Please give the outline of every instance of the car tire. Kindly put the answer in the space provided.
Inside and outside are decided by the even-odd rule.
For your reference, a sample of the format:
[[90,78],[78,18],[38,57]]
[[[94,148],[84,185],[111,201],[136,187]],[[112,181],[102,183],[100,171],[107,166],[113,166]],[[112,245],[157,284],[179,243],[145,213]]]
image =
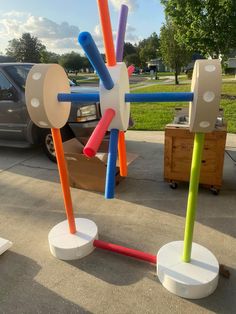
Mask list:
[[[51,132],[51,129],[40,129],[40,141],[42,145],[42,148],[44,152],[50,160],[56,163],[57,162],[56,157],[53,140]],[[75,137],[74,133],[72,131],[68,125],[65,125],[64,127],[60,129],[60,130],[62,141],[63,142],[67,141]]]
[[54,146],[53,140],[52,136],[51,131],[50,129],[46,129],[42,132],[41,137],[42,148],[44,152],[50,160],[56,163],[56,158]]

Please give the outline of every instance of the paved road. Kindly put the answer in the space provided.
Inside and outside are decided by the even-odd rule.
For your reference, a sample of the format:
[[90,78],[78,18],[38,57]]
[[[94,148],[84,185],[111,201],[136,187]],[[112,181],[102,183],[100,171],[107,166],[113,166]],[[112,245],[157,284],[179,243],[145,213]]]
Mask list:
[[[52,163],[37,149],[0,148],[0,235],[14,242],[14,246],[0,257],[0,313],[66,313],[110,313],[114,314],[179,313],[234,313],[236,306],[236,237],[236,183],[235,166],[228,156],[225,157],[224,178],[224,186],[219,196],[213,196],[208,190],[200,189],[194,239],[214,252],[220,263],[225,264],[232,274],[230,279],[220,278],[219,285],[213,296],[200,300],[185,300],[168,293],[160,284],[156,276],[156,270],[154,266],[125,257],[97,250],[87,257],[81,260],[70,262],[59,261],[52,257],[48,248],[47,238],[49,230],[57,223],[65,219],[65,215],[56,165]],[[72,197],[76,216],[89,218],[96,222],[101,239],[156,254],[159,248],[166,243],[183,238],[187,192],[187,185],[181,184],[177,190],[171,190],[163,180],[163,149],[164,137],[163,132],[140,132],[130,131],[126,134],[128,151],[138,153],[138,158],[129,166],[129,176],[117,186],[115,200],[106,201],[101,193],[72,189]],[[236,140],[234,136],[229,136],[228,141],[229,150],[236,159]]]

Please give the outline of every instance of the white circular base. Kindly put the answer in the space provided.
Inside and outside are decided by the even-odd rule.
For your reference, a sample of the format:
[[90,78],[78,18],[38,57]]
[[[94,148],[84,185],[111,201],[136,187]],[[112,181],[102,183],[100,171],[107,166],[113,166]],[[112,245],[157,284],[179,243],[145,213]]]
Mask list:
[[206,297],[214,292],[218,283],[219,265],[217,260],[213,254],[207,249],[202,246],[195,243],[192,244],[192,249],[191,260],[188,264],[182,261],[183,247],[183,241],[176,241],[164,245],[159,251],[157,255],[157,274],[160,281],[165,288],[178,296],[190,299],[198,299]]
[[71,234],[69,231],[68,221],[66,220],[60,223],[53,227],[49,233],[48,238],[51,253],[58,259],[67,260],[73,260],[82,258],[88,255],[94,250],[93,241],[98,238],[98,230],[96,224],[92,221],[87,219],[81,218],[75,218],[76,230],[78,230],[75,234]]

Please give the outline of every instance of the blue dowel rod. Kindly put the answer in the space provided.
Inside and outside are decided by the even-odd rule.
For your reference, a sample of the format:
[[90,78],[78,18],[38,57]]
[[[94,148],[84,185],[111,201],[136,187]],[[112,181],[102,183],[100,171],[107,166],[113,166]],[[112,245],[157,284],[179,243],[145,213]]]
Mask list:
[[106,199],[110,199],[114,198],[115,185],[116,169],[117,152],[118,146],[118,142],[119,130],[117,129],[112,129],[110,132],[110,137],[108,154],[107,167],[106,176],[105,193],[105,197]]
[[182,92],[178,93],[150,93],[130,94],[126,94],[125,97],[125,102],[168,102],[187,101],[192,101],[193,99],[194,94],[189,92]]
[[[154,93],[132,94],[125,94],[125,102],[177,102],[192,101],[194,96],[194,94],[189,92],[184,92],[186,93]],[[65,102],[63,101],[92,102],[98,102],[100,101],[100,97],[98,93],[83,94],[77,93],[68,94],[64,93],[59,93],[58,96],[58,101]]]
[[99,102],[100,98],[99,99],[99,94],[97,93],[86,94],[72,93],[71,94],[59,93],[57,98],[59,102]]
[[104,86],[107,90],[111,90],[113,88],[114,84],[114,83],[107,68],[91,35],[89,32],[83,32],[79,34],[78,40],[79,42],[86,54],[95,71],[96,71]]

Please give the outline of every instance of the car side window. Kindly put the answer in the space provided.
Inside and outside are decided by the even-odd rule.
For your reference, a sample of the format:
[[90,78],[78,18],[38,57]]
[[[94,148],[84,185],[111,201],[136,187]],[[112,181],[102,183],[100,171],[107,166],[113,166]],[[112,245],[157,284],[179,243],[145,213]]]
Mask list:
[[0,71],[0,101],[5,100],[14,100],[16,95],[16,91],[14,87],[6,77]]

